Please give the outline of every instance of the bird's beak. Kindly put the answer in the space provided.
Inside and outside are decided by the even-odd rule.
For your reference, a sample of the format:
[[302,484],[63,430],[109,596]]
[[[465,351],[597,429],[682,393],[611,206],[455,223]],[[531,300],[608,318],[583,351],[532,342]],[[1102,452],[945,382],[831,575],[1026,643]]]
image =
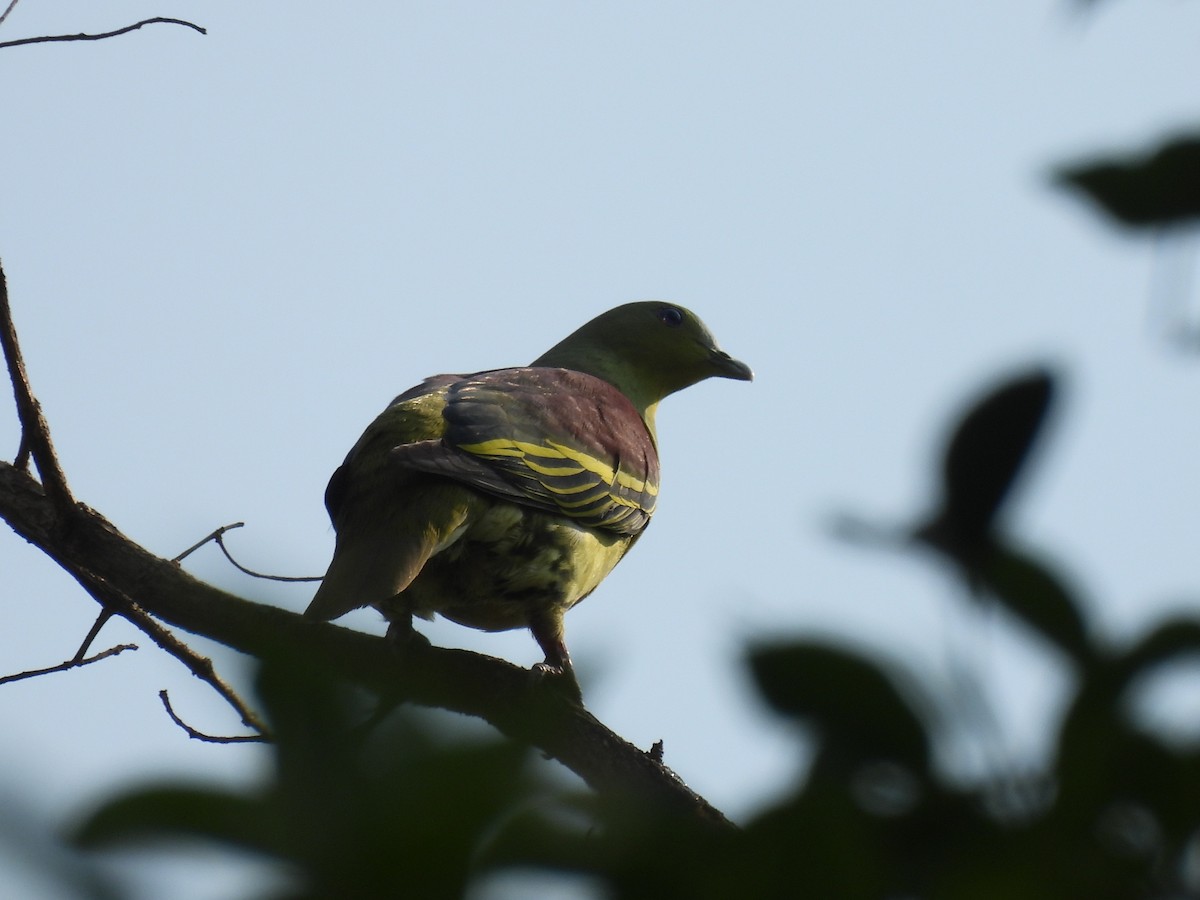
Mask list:
[[718,376],[738,380],[753,381],[753,371],[747,364],[731,357],[728,353],[715,348],[710,357],[710,361],[716,371],[714,374]]

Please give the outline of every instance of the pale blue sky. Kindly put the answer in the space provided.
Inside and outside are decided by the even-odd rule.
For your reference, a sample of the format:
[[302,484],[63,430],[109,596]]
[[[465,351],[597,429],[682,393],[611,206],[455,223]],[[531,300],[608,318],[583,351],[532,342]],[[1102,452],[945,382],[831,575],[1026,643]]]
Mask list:
[[[111,29],[154,14],[192,18],[210,34],[159,25],[113,41],[17,48],[0,52],[0,99],[5,113],[0,248],[29,367],[76,493],[149,549],[170,557],[221,523],[247,521],[229,542],[248,565],[293,574],[321,574],[333,545],[321,498],[326,478],[368,422],[393,395],[428,374],[525,363],[594,314],[631,299],[670,298],[699,312],[728,351],[754,365],[755,383],[708,382],[664,402],[659,425],[665,484],[653,527],[607,582],[566,621],[593,712],[639,746],[664,739],[668,764],[719,807],[743,817],[798,770],[791,737],[754,701],[739,661],[747,640],[795,634],[848,634],[905,655],[932,682],[944,676],[947,656],[963,654],[989,679],[1016,758],[1029,758],[1057,674],[997,619],[978,636],[949,579],[927,559],[852,548],[828,538],[828,519],[847,510],[897,521],[923,508],[946,415],[995,376],[1026,362],[1051,361],[1069,376],[1053,440],[1013,515],[1014,530],[1076,576],[1104,633],[1121,636],[1196,600],[1200,489],[1194,477],[1200,361],[1176,352],[1147,314],[1157,257],[1151,242],[1125,239],[1048,186],[1049,165],[1098,149],[1134,147],[1197,122],[1200,6],[1111,0],[1086,17],[1061,0],[964,3],[458,2],[384,4],[23,2],[0,30],[0,38]],[[143,640],[143,650],[83,671],[0,688],[5,788],[59,818],[134,780],[165,774],[246,782],[261,770],[260,751],[190,743],[162,712],[155,692],[168,687],[181,714],[206,731],[234,731],[236,720],[208,690]],[[96,611],[72,580],[15,537],[0,535],[6,627],[0,635],[3,672],[49,665],[71,655]],[[211,548],[188,561],[191,571],[242,594],[301,610],[313,589],[256,584],[231,571]],[[484,635],[445,623],[423,629],[435,640],[531,663],[540,657],[528,634]],[[10,459],[19,434],[7,400],[0,404],[0,446]],[[195,898],[231,897],[228,882],[201,880]],[[109,625],[98,647],[132,638],[132,629]],[[347,621],[382,632],[371,613]]]

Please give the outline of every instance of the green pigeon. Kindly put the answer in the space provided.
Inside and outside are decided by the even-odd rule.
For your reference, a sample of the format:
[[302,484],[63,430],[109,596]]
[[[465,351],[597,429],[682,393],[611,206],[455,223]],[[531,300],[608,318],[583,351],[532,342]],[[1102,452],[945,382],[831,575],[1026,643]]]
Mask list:
[[698,316],[680,306],[664,302],[638,302],[619,306],[588,322],[527,366],[431,377],[397,397],[370,425],[329,481],[324,500],[337,534],[333,560],[305,616],[328,621],[362,606],[375,606],[391,623],[391,636],[411,635],[413,615],[428,619],[435,614],[486,632],[528,628],[545,654],[544,669],[572,674],[564,635],[563,614],[595,589],[647,527],[656,505],[660,478],[654,415],[662,398],[712,376],[751,381],[752,369],[722,351]]

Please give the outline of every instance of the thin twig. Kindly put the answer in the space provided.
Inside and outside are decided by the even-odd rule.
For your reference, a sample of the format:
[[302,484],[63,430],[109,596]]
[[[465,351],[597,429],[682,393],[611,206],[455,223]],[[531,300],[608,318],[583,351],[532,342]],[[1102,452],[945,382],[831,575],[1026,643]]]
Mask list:
[[38,402],[32,393],[11,314],[4,271],[0,265],[0,347],[3,351],[13,389],[18,415],[22,430],[22,446],[27,448],[36,466],[47,495],[58,508],[65,511],[73,507],[75,503],[53,447],[48,426]]
[[269,736],[269,729],[232,688],[221,679],[210,659],[195,652],[133,601],[102,578],[91,573],[72,571],[77,581],[100,603],[129,621],[154,641],[157,646],[180,661],[192,674],[208,684],[236,711],[244,725]]
[[174,723],[184,730],[190,738],[212,743],[224,744],[257,742],[258,743],[267,743],[271,740],[263,734],[239,736],[213,736],[199,731],[182,720],[174,711],[169,700],[168,692],[164,689],[159,691],[159,697],[168,715]]
[[34,670],[30,670],[0,677],[0,685],[53,673],[66,671],[88,665],[119,654],[127,650],[137,650],[138,646],[134,644],[119,644],[93,656],[84,658],[76,657],[54,666]]
[[203,35],[207,34],[206,29],[191,22],[179,19],[162,17],[156,17],[140,21],[132,25],[104,33],[96,34],[85,34],[42,36],[0,42],[0,49],[4,48],[37,43],[77,41],[92,41],[105,39],[125,34],[151,24],[171,24],[180,25],[194,30]]
[[221,526],[199,541],[188,548],[171,561],[178,563],[198,549],[211,541],[216,543],[227,559],[235,568],[243,573],[256,578],[289,583],[312,582],[321,581],[323,576],[284,576],[261,573],[251,569],[241,564],[234,558],[224,542],[223,537],[226,532],[234,529],[244,527],[245,522],[236,522],[229,525]]
[[256,578],[275,581],[292,583],[321,581],[323,576],[282,576],[259,573],[240,564],[231,554],[224,543],[222,532],[215,535],[216,542],[230,563],[241,572]]
[[108,608],[102,608],[101,612],[87,634],[73,658],[74,660],[78,660],[82,659],[100,631],[114,614],[112,610]]
[[172,562],[179,563],[192,553],[211,541],[215,541],[219,539],[222,534],[227,531],[239,528],[244,527],[244,522],[239,521],[228,525],[221,526],[188,548],[172,559]]
[[0,24],[2,24],[20,0],[12,0],[2,14],[0,14]]

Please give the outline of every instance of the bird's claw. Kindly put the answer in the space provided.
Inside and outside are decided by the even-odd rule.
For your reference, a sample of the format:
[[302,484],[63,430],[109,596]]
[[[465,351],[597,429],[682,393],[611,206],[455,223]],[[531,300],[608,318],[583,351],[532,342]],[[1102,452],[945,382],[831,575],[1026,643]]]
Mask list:
[[386,639],[393,650],[400,654],[427,648],[431,646],[429,639],[414,628],[411,618],[390,621],[386,635]]
[[546,685],[553,690],[562,694],[578,705],[583,706],[582,692],[573,668],[569,665],[556,665],[546,660],[531,667],[531,672],[535,677],[537,683]]

